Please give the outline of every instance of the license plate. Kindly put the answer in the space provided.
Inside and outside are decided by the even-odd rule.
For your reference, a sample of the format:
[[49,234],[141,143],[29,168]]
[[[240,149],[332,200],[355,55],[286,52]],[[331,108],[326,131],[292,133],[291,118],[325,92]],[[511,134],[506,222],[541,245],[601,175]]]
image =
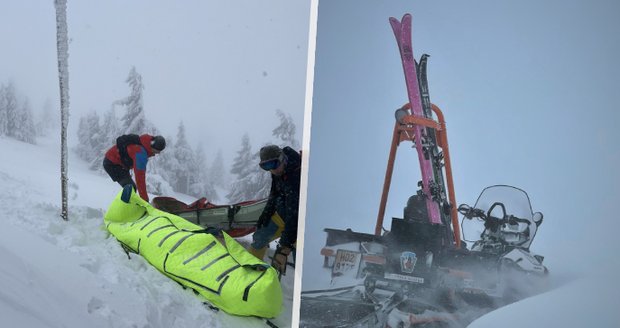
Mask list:
[[336,253],[336,257],[332,271],[332,277],[341,276],[347,274],[353,274],[357,275],[357,272],[359,268],[361,257],[361,253],[347,250],[338,249]]

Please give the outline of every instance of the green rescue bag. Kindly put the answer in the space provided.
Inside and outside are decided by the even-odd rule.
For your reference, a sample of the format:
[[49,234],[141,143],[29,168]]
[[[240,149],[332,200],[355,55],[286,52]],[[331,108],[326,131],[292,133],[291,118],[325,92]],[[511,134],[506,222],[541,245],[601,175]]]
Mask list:
[[156,209],[131,190],[131,194],[126,192],[121,201],[123,190],[119,193],[106,212],[104,221],[109,232],[114,235],[123,246],[140,255],[161,272],[181,284],[195,290],[212,304],[228,313],[243,316],[255,316],[269,318],[276,317],[282,310],[282,293],[276,270],[247,252],[244,247],[224,232],[217,236],[206,232],[204,228],[175,215]]

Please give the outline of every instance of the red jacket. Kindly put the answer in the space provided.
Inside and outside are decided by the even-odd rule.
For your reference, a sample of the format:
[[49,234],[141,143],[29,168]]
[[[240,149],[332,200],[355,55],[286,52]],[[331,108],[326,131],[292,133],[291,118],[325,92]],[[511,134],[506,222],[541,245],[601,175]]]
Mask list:
[[149,198],[146,190],[145,175],[148,158],[154,155],[151,147],[151,143],[153,136],[146,134],[140,136],[141,145],[132,144],[127,146],[127,152],[129,156],[133,161],[133,167],[129,168],[122,163],[118,149],[116,145],[113,146],[106,152],[105,157],[113,163],[124,167],[128,169],[133,169],[136,186],[141,197],[148,202]]

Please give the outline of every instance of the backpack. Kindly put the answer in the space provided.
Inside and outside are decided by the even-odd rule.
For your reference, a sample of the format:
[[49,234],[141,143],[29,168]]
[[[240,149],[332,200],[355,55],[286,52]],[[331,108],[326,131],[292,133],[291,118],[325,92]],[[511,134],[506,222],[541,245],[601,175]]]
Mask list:
[[119,136],[116,140],[116,145],[118,149],[121,161],[126,167],[131,168],[133,165],[133,161],[128,154],[127,150],[127,146],[136,144],[142,146],[140,140],[140,136],[136,134],[128,134]]

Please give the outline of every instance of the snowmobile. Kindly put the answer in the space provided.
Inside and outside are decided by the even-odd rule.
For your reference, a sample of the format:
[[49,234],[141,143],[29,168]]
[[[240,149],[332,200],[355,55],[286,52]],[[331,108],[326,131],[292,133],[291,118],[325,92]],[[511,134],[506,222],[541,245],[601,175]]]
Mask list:
[[[461,326],[472,320],[471,313],[479,314],[500,305],[527,296],[526,290],[537,291],[539,282],[547,275],[547,269],[542,264],[543,257],[529,253],[529,247],[542,221],[542,213],[532,213],[529,199],[523,190],[507,186],[496,186],[485,189],[474,206],[463,205],[456,207],[446,126],[442,111],[430,101],[426,76],[427,55],[423,55],[419,61],[414,60],[411,44],[411,15],[406,14],[401,21],[389,18],[400,50],[407,87],[409,101],[395,112],[395,125],[374,234],[326,228],[327,242],[321,253],[324,257],[324,266],[331,269],[332,282],[343,281],[355,282],[354,286],[342,287],[335,295],[329,291],[302,291],[301,327],[317,327],[322,325],[313,324],[313,314],[321,313],[328,327],[356,327],[361,325],[376,327],[438,327]],[[398,146],[405,142],[412,142],[417,152],[422,175],[414,195],[409,198],[401,218],[392,218],[390,230],[386,230],[383,225],[386,205]],[[363,313],[357,321],[345,315],[352,304]],[[462,240],[461,229],[465,229],[472,245],[468,247],[466,238]],[[482,229],[475,230],[472,224],[481,222]],[[465,217],[459,226],[458,211]]]
[[[324,266],[331,269],[333,281],[340,279],[357,282],[355,286],[331,290],[302,292],[302,323],[304,315],[311,316],[315,313],[329,313],[335,315],[323,317],[332,325],[337,319],[343,322],[333,327],[349,327],[369,322],[375,323],[370,327],[395,326],[394,322],[407,327],[439,327],[460,326],[487,311],[532,295],[544,290],[547,284],[548,270],[542,263],[544,258],[530,251],[530,247],[543,220],[542,213],[532,211],[527,192],[513,186],[495,185],[484,189],[473,207],[463,203],[457,209],[462,214],[461,227],[464,238],[460,248],[442,243],[443,227],[430,224],[411,213],[423,213],[423,204],[417,194],[411,197],[404,211],[404,218],[393,218],[390,231],[379,236],[347,230],[327,229],[327,243],[320,253],[325,257]],[[357,314],[353,325],[346,314],[350,312],[353,307]],[[309,324],[304,327],[320,327],[314,320],[314,326]]]

